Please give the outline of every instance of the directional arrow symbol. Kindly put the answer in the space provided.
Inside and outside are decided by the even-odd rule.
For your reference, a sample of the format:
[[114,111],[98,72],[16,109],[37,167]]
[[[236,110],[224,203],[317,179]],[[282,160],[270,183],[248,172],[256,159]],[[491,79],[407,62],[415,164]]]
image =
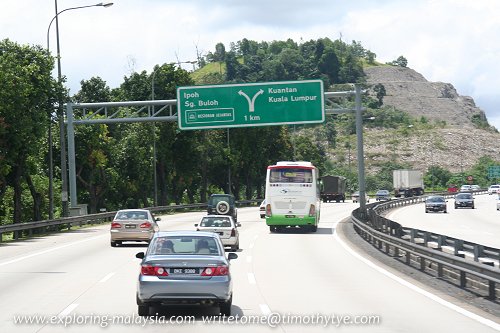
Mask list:
[[255,101],[258,96],[264,93],[264,92],[261,88],[252,98],[252,99],[245,93],[242,90],[238,91],[238,94],[246,98],[249,105],[249,112],[254,112],[255,110]]

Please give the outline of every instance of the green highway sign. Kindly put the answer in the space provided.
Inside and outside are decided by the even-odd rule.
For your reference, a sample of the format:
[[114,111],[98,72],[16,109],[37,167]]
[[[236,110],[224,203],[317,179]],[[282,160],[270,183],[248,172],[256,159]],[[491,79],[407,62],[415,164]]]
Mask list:
[[308,80],[304,81],[291,81],[260,83],[220,85],[194,86],[178,87],[177,94],[178,120],[179,128],[183,130],[276,125],[293,124],[322,123],[325,118],[323,82],[319,80]]
[[488,168],[488,178],[500,178],[500,166],[491,166],[489,167]]

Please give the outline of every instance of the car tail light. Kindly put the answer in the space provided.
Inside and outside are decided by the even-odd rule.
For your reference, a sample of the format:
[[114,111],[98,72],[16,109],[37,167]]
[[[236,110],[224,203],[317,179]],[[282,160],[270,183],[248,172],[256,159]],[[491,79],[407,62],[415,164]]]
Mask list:
[[140,228],[151,228],[152,224],[151,226],[151,223],[147,222],[143,222],[145,223],[140,224]]
[[270,217],[271,216],[272,216],[271,206],[272,205],[268,204],[266,206],[266,216]]
[[312,217],[316,216],[315,215],[315,205],[311,204],[309,212],[309,216]]
[[145,265],[141,266],[141,275],[156,276],[168,276],[168,273],[166,269],[162,267],[158,267],[149,265]]
[[236,236],[236,232],[234,228],[231,230],[231,234],[230,237],[235,237]]
[[121,224],[117,222],[113,222],[111,225],[112,230],[113,229],[120,228],[123,226]]
[[205,268],[201,274],[201,276],[224,276],[228,275],[229,271],[228,266],[226,266],[222,265],[224,266],[210,267]]

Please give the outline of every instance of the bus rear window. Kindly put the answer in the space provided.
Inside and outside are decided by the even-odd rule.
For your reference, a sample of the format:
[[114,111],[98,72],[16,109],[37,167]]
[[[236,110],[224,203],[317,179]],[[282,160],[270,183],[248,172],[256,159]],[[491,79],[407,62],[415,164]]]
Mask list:
[[313,180],[312,171],[311,169],[304,169],[285,168],[281,169],[270,169],[270,177],[269,182],[272,183],[312,183]]

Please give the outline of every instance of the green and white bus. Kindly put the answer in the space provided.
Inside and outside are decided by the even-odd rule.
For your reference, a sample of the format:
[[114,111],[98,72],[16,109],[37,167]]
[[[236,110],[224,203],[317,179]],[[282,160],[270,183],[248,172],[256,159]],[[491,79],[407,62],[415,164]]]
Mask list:
[[266,204],[265,211],[266,224],[270,227],[271,232],[278,231],[287,227],[299,227],[316,233],[320,217],[320,190],[318,169],[310,162],[299,161],[295,162],[287,161],[283,161],[267,167],[265,195]]

